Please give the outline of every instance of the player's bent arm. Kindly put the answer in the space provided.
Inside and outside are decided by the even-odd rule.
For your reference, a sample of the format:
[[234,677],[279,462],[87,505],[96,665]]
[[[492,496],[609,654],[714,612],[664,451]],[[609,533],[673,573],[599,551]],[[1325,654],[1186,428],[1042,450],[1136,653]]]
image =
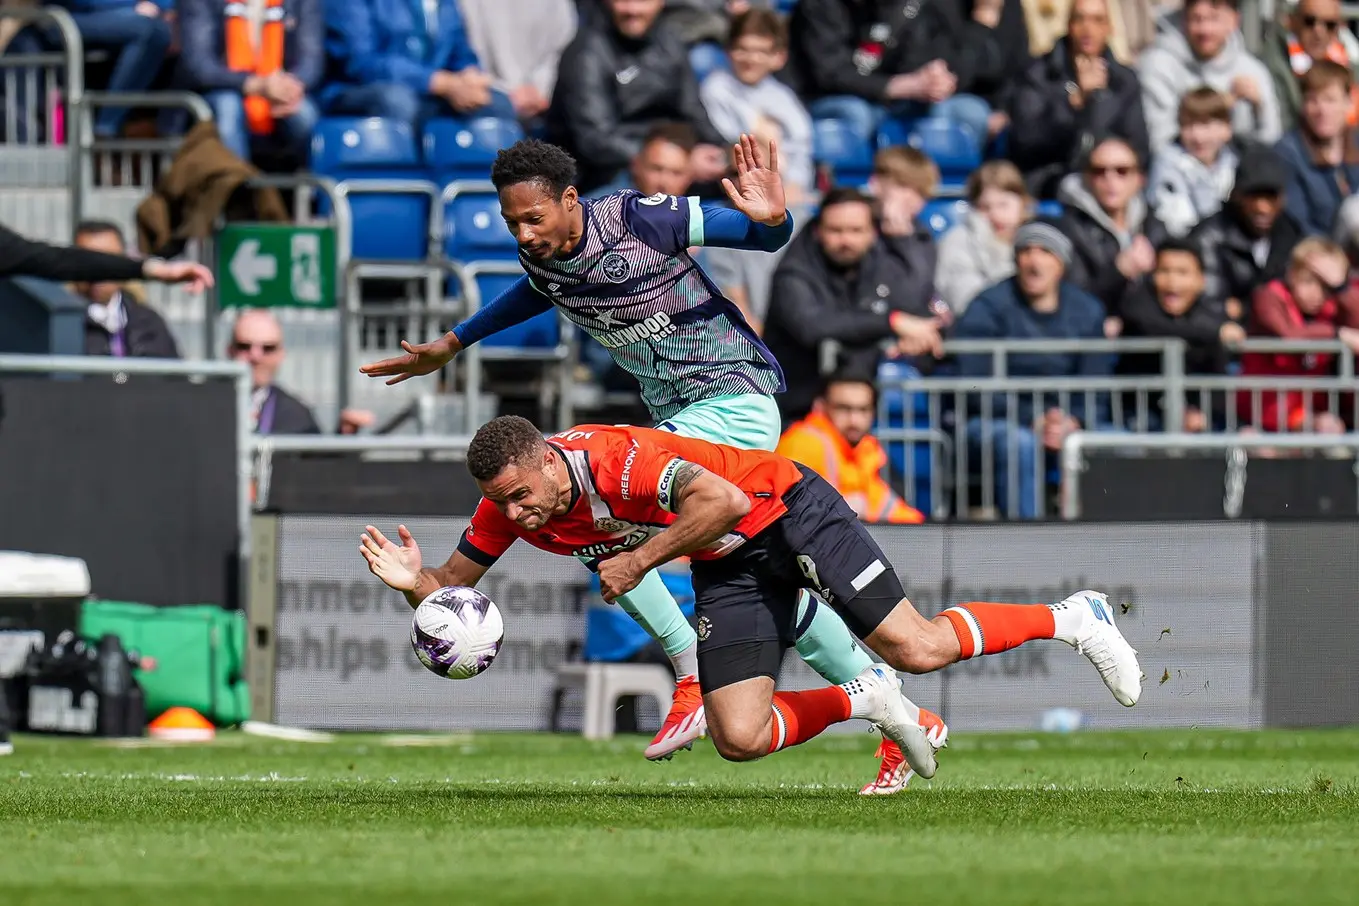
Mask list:
[[675,472],[671,485],[672,510],[677,516],[676,521],[635,550],[634,554],[645,572],[676,558],[707,546],[730,532],[750,512],[751,504],[746,494],[731,482],[690,462],[681,462]]
[[[784,219],[776,225],[768,225],[754,221],[742,212],[710,202],[700,202],[697,212],[690,212],[691,224],[695,217],[701,225],[699,233],[701,240],[698,244],[708,247],[718,247],[773,252],[783,247],[792,236],[794,227],[791,213],[785,213]],[[691,203],[697,200],[690,198]]]
[[520,278],[490,303],[482,307],[469,318],[453,328],[451,332],[461,348],[465,348],[498,332],[524,322],[552,308],[552,300],[536,290],[526,276]]
[[415,608],[429,595],[440,588],[448,586],[458,586],[475,587],[488,570],[490,566],[478,563],[460,551],[455,551],[446,563],[439,567],[421,569],[416,578],[415,586],[404,594],[411,607]]

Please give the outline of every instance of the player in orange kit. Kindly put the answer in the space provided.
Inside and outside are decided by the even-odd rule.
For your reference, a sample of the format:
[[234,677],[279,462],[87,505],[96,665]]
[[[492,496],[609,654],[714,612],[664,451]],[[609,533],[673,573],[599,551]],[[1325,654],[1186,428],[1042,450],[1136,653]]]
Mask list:
[[[650,570],[683,554],[691,558],[699,626],[699,673],[710,735],[721,756],[730,760],[751,760],[810,739],[832,724],[853,718],[867,719],[901,747],[912,769],[926,779],[936,772],[935,752],[947,737],[942,721],[907,700],[892,669],[928,673],[964,658],[1002,652],[1032,639],[1060,638],[1091,659],[1118,701],[1131,707],[1140,695],[1142,675],[1135,653],[1115,627],[1105,595],[1086,590],[1050,606],[967,602],[928,621],[912,608],[891,565],[843,498],[813,471],[772,453],[737,449],[647,428],[585,424],[546,438],[526,419],[502,415],[480,428],[468,449],[467,465],[485,496],[468,530],[445,566],[424,570],[418,546],[403,527],[400,547],[369,525],[360,548],[372,572],[414,604],[444,585],[473,585],[517,538],[557,554],[592,558],[606,601],[626,593]],[[815,590],[888,665],[873,664],[848,683],[803,692],[774,692],[781,661],[791,643],[800,589]]]

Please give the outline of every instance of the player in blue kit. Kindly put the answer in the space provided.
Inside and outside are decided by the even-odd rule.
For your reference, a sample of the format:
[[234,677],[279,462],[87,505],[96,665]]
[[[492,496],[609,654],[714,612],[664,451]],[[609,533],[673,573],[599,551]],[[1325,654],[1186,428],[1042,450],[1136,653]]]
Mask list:
[[[774,251],[790,240],[794,226],[786,208],[774,141],[767,166],[754,139],[744,135],[734,149],[736,178],[722,180],[733,209],[687,197],[642,194],[628,189],[589,201],[574,188],[575,160],[561,148],[536,140],[523,140],[500,152],[491,171],[506,225],[518,241],[525,277],[438,340],[423,344],[402,343],[405,355],[362,366],[362,373],[394,383],[440,370],[465,347],[554,307],[610,351],[617,364],[636,378],[656,428],[739,448],[774,450],[780,433],[780,418],[773,396],[784,389],[782,368],[742,316],[687,252],[690,247],[705,246]],[[655,572],[617,602],[661,644],[673,663],[678,681],[673,704],[662,728],[644,754],[651,759],[666,758],[704,735],[706,726],[697,676],[697,635]],[[837,615],[804,592],[799,609],[795,646],[804,660],[833,685],[850,681],[872,662]],[[880,775],[861,792],[882,795],[902,790],[911,775],[895,745],[885,741]],[[941,743],[947,731],[938,717],[922,710],[922,725]],[[598,517],[611,518],[601,502]]]

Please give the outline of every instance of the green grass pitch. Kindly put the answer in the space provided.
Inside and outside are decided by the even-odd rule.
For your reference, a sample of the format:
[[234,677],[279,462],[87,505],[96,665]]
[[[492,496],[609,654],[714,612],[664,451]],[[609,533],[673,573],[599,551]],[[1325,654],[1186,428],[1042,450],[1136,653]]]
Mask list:
[[127,748],[51,738],[19,737],[15,756],[0,760],[0,904],[24,904],[387,904],[741,904],[1139,904],[1299,905],[1359,903],[1359,731],[1190,732],[957,735],[942,755],[939,776],[896,797],[867,799],[853,793],[872,772],[873,735],[827,737],[751,765],[724,764],[707,743],[667,764],[646,763],[638,736],[593,745],[571,736],[495,734],[426,739],[347,735],[327,744],[280,742],[224,732],[214,744]]

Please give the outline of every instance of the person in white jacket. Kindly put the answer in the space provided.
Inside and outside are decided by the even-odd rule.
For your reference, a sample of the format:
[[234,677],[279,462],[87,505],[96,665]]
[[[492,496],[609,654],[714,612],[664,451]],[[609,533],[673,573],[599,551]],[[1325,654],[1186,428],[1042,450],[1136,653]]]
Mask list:
[[711,123],[730,142],[737,142],[742,134],[753,134],[762,144],[777,139],[782,175],[790,203],[802,203],[813,192],[815,176],[812,158],[812,122],[807,110],[792,89],[773,77],[786,64],[788,43],[786,25],[777,14],[767,9],[749,9],[733,18],[727,48],[731,63],[730,71],[719,69],[710,74],[701,84],[700,97]]
[[1143,94],[1143,107],[1153,154],[1168,145],[1177,135],[1180,99],[1191,90],[1205,84],[1232,97],[1232,124],[1234,136],[1273,145],[1282,135],[1281,113],[1271,74],[1262,62],[1247,51],[1239,27],[1238,0],[1187,0],[1183,12],[1170,17],[1152,45],[1144,51],[1137,67]]
[[1019,226],[1032,215],[1033,203],[1022,175],[1015,165],[1007,160],[988,161],[970,175],[966,190],[969,208],[962,222],[947,232],[940,241],[935,281],[936,289],[955,317],[961,316],[973,299],[983,290],[1015,274],[1014,237]]
[[1205,86],[1187,93],[1181,102],[1179,139],[1157,152],[1149,172],[1147,195],[1155,215],[1175,238],[1184,237],[1198,223],[1220,210],[1233,188],[1239,155],[1232,145],[1231,99],[1219,92]]

